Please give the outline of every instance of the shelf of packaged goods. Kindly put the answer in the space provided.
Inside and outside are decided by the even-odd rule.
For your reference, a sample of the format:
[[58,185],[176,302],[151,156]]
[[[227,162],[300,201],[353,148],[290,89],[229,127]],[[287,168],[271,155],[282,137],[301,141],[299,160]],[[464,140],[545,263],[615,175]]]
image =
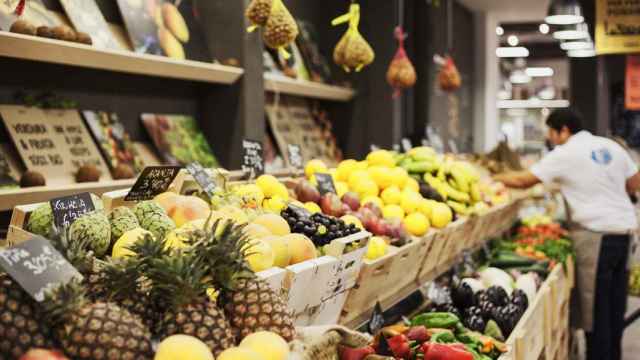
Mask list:
[[87,45],[7,32],[0,32],[0,56],[18,59],[88,68],[115,72],[209,83],[230,84],[234,83],[245,71],[241,68],[187,60],[178,60],[162,56],[136,53],[128,51],[119,51],[98,49]]
[[351,100],[355,95],[355,91],[349,88],[319,83],[303,80],[292,79],[279,74],[264,73],[264,84],[265,90],[270,92],[326,100],[346,102]]
[[531,109],[554,108],[566,108],[570,106],[570,102],[567,100],[545,100],[532,99],[528,100],[501,100],[497,101],[497,105],[498,109]]
[[128,179],[126,180],[116,180],[85,183],[78,183],[63,185],[57,185],[14,189],[0,190],[0,211],[12,210],[17,205],[45,202],[53,198],[86,192],[102,195],[103,193],[131,187],[135,182],[136,179]]

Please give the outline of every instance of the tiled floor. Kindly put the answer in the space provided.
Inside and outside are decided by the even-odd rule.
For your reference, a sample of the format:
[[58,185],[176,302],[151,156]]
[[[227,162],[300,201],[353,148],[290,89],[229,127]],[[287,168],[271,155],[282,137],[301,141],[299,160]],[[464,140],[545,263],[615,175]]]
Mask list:
[[[623,345],[623,360],[636,360],[640,359],[640,319],[626,328],[624,336]],[[639,308],[640,308],[640,298],[631,297],[628,304],[628,308],[629,312],[632,312]]]

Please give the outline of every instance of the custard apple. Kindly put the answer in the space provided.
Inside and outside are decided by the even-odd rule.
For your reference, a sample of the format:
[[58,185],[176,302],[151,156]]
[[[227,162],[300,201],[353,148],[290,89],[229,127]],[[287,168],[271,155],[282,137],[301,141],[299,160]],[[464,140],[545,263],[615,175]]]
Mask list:
[[34,210],[30,215],[26,226],[26,230],[34,234],[42,236],[46,238],[50,238],[53,234],[54,230],[54,223],[53,212],[51,207],[49,203],[43,203]]
[[139,222],[141,224],[145,222],[145,220],[153,215],[162,215],[167,216],[166,211],[160,205],[155,202],[151,201],[142,201],[136,205],[133,209],[133,211]]
[[111,224],[111,238],[112,242],[116,241],[126,232],[133,229],[140,227],[138,220],[134,213],[127,207],[121,206],[114,209],[109,213],[108,218]]
[[107,217],[102,211],[96,211],[85,214],[70,225],[69,230],[69,239],[72,241],[80,241],[87,240],[96,257],[101,257],[105,255],[109,249],[111,242],[111,226]]
[[142,228],[152,233],[155,238],[159,240],[163,240],[167,234],[176,228],[174,221],[165,214],[153,214],[141,220],[140,224]]

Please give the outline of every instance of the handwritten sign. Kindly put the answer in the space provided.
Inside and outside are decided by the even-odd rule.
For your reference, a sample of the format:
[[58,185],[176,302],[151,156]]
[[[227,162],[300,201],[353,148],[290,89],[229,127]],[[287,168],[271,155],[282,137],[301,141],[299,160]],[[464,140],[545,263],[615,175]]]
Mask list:
[[376,302],[376,304],[374,308],[370,319],[368,323],[368,329],[369,333],[373,334],[377,334],[381,330],[385,323],[384,314],[382,310],[380,302]]
[[54,223],[58,229],[63,229],[71,225],[76,220],[82,216],[82,215],[95,210],[95,208],[90,193],[83,193],[57,198],[50,200],[50,204],[53,212]]
[[55,289],[58,285],[67,283],[74,278],[82,279],[81,275],[51,244],[48,240],[35,235],[32,239],[10,248],[0,251],[0,266],[26,291],[38,302],[43,301],[46,293],[51,290]]
[[260,175],[264,173],[263,148],[261,143],[257,141],[245,139],[242,143],[243,150],[242,169],[244,172],[253,174],[254,175]]
[[75,182],[74,174],[77,169],[84,165],[95,165],[106,177],[110,176],[108,168],[97,147],[78,112],[74,110],[45,110],[20,106],[2,105],[0,109],[0,114],[8,132],[26,168],[42,173],[47,175],[47,185],[66,184]]
[[207,194],[212,198],[215,194],[216,185],[215,183],[201,164],[197,162],[186,165],[187,171],[193,176],[195,180]]
[[334,184],[333,179],[330,174],[322,173],[316,173],[315,176],[317,183],[318,190],[322,196],[328,193],[332,193],[336,194],[337,192]]
[[166,191],[180,171],[181,167],[179,166],[151,166],[144,169],[131,189],[124,199],[126,201],[139,201],[152,199],[157,195]]
[[303,167],[303,163],[304,161],[302,155],[301,149],[299,145],[292,144],[288,144],[287,146],[289,163],[292,167],[297,169]]

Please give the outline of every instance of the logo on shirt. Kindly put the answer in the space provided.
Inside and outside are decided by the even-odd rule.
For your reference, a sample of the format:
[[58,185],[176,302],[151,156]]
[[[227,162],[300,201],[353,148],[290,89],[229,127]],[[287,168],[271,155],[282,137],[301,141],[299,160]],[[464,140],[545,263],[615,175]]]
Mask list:
[[602,165],[608,165],[612,160],[612,156],[610,152],[607,148],[603,148],[598,150],[593,150],[591,154],[591,159],[596,163]]

